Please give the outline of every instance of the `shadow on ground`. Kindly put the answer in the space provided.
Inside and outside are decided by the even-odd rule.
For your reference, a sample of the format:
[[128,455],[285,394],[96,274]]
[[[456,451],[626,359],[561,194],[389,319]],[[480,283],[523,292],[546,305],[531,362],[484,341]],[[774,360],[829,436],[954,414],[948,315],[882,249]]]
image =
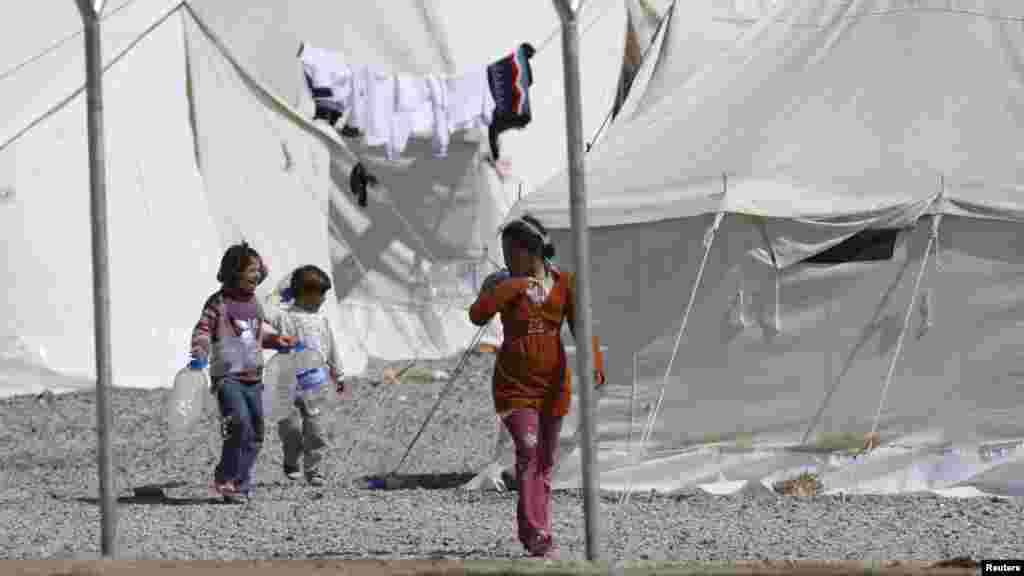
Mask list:
[[[124,505],[148,505],[181,506],[211,504],[226,504],[221,497],[186,497],[182,498],[168,496],[165,490],[186,486],[185,482],[168,482],[161,484],[153,484],[134,487],[132,496],[122,496],[117,499],[117,504]],[[74,499],[81,503],[99,505],[99,498],[91,497],[78,497]]]
[[452,489],[460,487],[475,477],[476,473],[430,473],[428,474],[395,474],[383,476],[368,476],[359,479],[359,483],[369,489],[388,490],[403,490],[416,489],[439,490]]

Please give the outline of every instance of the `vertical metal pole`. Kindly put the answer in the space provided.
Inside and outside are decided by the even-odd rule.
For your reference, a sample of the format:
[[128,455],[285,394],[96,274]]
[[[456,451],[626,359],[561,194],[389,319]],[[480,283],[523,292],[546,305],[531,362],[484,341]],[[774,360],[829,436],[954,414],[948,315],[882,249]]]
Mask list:
[[116,557],[116,509],[111,440],[112,422],[109,394],[112,381],[110,336],[110,312],[105,156],[102,98],[102,55],[100,45],[100,32],[99,15],[88,0],[77,0],[84,27],[87,91],[87,116],[90,174],[92,238],[92,269],[93,275],[96,372],[99,492],[101,512],[101,552],[104,557],[112,558]]
[[577,357],[577,370],[580,388],[580,412],[582,432],[581,447],[586,548],[587,559],[593,561],[600,560],[600,535],[598,497],[595,473],[594,434],[594,417],[592,327],[590,281],[589,235],[584,174],[584,156],[582,131],[579,60],[579,41],[578,18],[580,7],[573,8],[567,0],[553,0],[561,19],[565,86],[571,216],[574,252],[574,266],[577,277],[577,289],[575,306]]

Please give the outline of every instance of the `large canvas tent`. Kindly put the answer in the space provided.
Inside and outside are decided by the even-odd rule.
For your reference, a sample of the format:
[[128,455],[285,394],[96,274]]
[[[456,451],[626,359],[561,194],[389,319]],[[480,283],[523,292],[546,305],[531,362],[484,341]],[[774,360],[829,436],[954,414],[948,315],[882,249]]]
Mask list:
[[[259,294],[265,297],[297,264],[314,263],[333,272],[338,300],[328,301],[329,312],[345,330],[339,341],[347,371],[360,373],[371,355],[386,359],[439,357],[468,346],[474,333],[464,309],[489,261],[502,259],[493,233],[524,182],[554,170],[565,148],[554,127],[564,128],[559,22],[552,6],[523,7],[503,25],[480,30],[481,15],[501,12],[498,2],[407,2],[387,6],[265,0],[241,4],[206,1],[131,0],[106,3],[102,29],[110,234],[114,386],[163,387],[186,359],[188,335],[206,296],[216,288],[215,270],[226,244],[246,238],[267,258],[272,275]],[[0,220],[7,266],[0,395],[92,386],[95,376],[90,275],[84,68],[80,18],[73,1],[51,0],[26,4],[0,24],[0,103],[4,120],[0,132]],[[312,106],[295,53],[302,42],[342,53],[350,60],[410,74],[450,73],[495,61],[525,41],[536,45],[533,125],[504,139],[514,176],[502,177],[484,160],[485,140],[470,132],[455,136],[447,159],[432,159],[428,142],[413,142],[401,161],[386,162],[381,151],[342,140],[332,128],[310,121]],[[627,14],[622,0],[594,0],[583,18],[584,126],[593,131],[613,101]],[[349,171],[360,160],[382,181],[363,209],[349,192]]]
[[[1024,479],[1018,446],[1024,435],[1018,344],[1024,334],[1020,286],[1024,160],[1019,143],[1024,134],[1024,4],[1007,0],[859,0],[851,2],[797,0],[781,5],[742,35],[738,45],[709,60],[648,108],[612,126],[587,158],[595,330],[608,345],[609,378],[616,387],[636,382],[635,417],[611,399],[600,404],[602,488],[668,489],[698,484],[717,491],[767,483],[799,470],[818,470],[827,490],[891,492],[975,487],[994,492],[1019,493]],[[569,254],[567,174],[561,173],[517,205],[510,216],[529,210],[551,227],[562,254]],[[873,430],[881,434],[882,448],[853,458],[827,451]],[[617,456],[614,449],[628,434],[645,439],[643,450]],[[565,469],[559,481],[566,487],[579,483],[578,471]]]

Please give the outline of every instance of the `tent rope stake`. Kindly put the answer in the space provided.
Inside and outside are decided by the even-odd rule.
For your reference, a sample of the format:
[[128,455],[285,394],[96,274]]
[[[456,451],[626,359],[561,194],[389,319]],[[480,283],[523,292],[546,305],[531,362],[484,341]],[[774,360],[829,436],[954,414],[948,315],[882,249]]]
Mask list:
[[900,356],[921,285],[933,248],[937,242],[939,226],[943,215],[937,213],[933,218],[929,238],[916,279],[910,301],[905,311],[903,323],[881,392],[879,403],[870,432],[871,436],[876,433],[881,414],[886,400],[888,390],[892,380],[897,362]]
[[[722,208],[717,212],[714,220],[705,237],[704,246],[704,253],[688,300],[676,338],[672,354],[664,375],[658,400],[649,417],[639,444],[643,450],[646,446],[648,441],[659,411],[662,406],[669,377],[680,347],[681,340],[686,328],[705,269],[713,243],[725,214],[724,208],[725,200],[724,194],[727,188],[727,175],[723,174],[723,191]],[[620,505],[628,502],[632,489],[632,471],[630,471],[625,491],[620,499]]]
[[477,347],[485,332],[489,324],[479,328],[470,345],[465,351],[453,372],[449,377],[447,383],[424,420],[416,434],[408,445],[404,454],[389,476],[394,476],[399,470],[405,462],[412,450],[418,440],[445,398],[447,397],[464,366],[469,357]]

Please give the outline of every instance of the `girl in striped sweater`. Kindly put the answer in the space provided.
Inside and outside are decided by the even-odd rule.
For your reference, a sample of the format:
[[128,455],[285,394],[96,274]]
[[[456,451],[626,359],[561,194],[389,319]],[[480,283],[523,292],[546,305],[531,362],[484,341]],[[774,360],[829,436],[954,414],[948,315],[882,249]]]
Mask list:
[[255,288],[267,277],[267,271],[258,253],[245,242],[230,247],[223,256],[217,278],[222,284],[221,288],[207,299],[200,318],[192,333],[192,369],[210,369],[212,391],[217,397],[222,419],[221,429],[223,442],[221,459],[214,472],[214,489],[228,501],[235,501],[248,496],[251,490],[251,473],[263,442],[264,432],[262,401],[262,382],[263,362],[261,348],[282,349],[294,346],[297,339],[277,334],[268,322],[261,305],[255,296]]

